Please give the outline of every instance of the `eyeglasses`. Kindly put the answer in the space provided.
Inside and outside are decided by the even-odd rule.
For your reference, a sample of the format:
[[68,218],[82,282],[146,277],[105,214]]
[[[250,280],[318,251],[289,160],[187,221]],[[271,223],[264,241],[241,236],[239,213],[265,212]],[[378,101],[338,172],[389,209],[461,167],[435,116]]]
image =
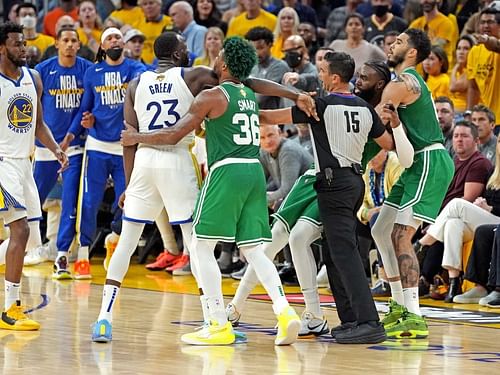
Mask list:
[[490,25],[497,24],[497,21],[495,20],[480,20],[479,24],[482,25]]

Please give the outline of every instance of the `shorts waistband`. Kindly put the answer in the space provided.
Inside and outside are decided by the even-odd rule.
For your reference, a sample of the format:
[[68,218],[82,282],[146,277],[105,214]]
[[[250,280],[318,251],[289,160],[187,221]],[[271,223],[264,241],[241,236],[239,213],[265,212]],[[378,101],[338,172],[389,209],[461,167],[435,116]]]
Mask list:
[[415,152],[415,154],[418,154],[426,151],[441,150],[445,150],[445,148],[443,144],[440,143],[436,143],[425,147],[422,149]]
[[251,158],[225,158],[227,159],[220,160],[216,162],[210,167],[210,171],[211,171],[222,166],[230,164],[244,164],[255,163],[259,163],[261,162],[257,159]]

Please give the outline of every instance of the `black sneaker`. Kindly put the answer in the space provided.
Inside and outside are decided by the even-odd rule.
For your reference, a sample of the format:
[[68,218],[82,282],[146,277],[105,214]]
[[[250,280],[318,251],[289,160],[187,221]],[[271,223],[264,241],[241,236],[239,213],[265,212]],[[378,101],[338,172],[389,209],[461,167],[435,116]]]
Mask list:
[[281,280],[284,285],[293,286],[297,286],[299,285],[295,269],[293,266],[284,266],[278,273]]
[[220,269],[221,271],[222,277],[229,278],[230,278],[232,273],[235,272],[239,271],[241,269],[245,266],[245,263],[240,260],[237,260],[239,261],[230,264],[225,267],[221,267]]
[[335,338],[337,334],[343,332],[356,326],[357,324],[357,322],[345,322],[331,329],[331,336]]
[[380,322],[373,321],[360,324],[345,330],[336,334],[335,335],[336,342],[342,344],[373,344],[382,342],[387,339],[386,333],[383,326]]

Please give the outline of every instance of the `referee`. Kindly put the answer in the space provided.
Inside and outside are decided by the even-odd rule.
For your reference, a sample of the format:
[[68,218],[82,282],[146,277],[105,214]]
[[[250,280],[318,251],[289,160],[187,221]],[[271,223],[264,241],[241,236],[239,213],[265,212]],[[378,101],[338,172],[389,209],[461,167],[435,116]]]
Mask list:
[[[338,343],[354,344],[380,343],[387,338],[382,326],[371,295],[358,249],[356,233],[356,213],[362,202],[364,187],[362,176],[361,160],[364,148],[369,138],[373,138],[382,148],[390,150],[394,148],[394,140],[398,150],[406,150],[400,157],[403,166],[406,154],[412,150],[401,126],[394,127],[394,139],[386,130],[372,107],[367,102],[349,92],[349,82],[354,73],[355,65],[351,55],[339,52],[329,52],[319,66],[319,76],[326,91],[331,92],[327,97],[315,99],[319,120],[310,118],[296,107],[265,111],[261,111],[260,120],[261,124],[282,123],[310,123],[313,137],[317,180],[315,187],[317,192],[320,214],[333,262],[329,267],[328,272],[331,287],[336,303],[338,314],[342,324],[331,331]],[[393,112],[388,106],[384,111]]]

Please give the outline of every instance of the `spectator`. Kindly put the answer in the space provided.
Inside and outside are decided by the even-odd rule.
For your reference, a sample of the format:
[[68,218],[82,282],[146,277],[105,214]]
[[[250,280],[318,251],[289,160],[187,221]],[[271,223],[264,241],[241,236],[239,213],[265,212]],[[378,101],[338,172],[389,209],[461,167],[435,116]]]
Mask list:
[[[461,36],[467,35],[471,35],[479,32],[479,19],[481,11],[489,7],[493,0],[479,0],[476,4],[476,10],[467,20],[465,24],[462,29]],[[472,3],[476,3],[473,0]],[[461,20],[458,18],[459,22]]]
[[80,3],[78,12],[79,18],[79,22],[80,26],[77,30],[81,44],[87,46],[95,53],[97,53],[99,47],[99,43],[102,32],[102,22],[100,18],[97,13],[95,5],[92,1],[84,1]]
[[133,60],[138,61],[146,65],[142,59],[142,54],[144,46],[145,38],[144,34],[138,30],[132,28],[127,31],[124,35],[125,50],[124,51],[126,57]]
[[311,134],[309,126],[309,124],[302,123],[300,124],[296,124],[297,131],[297,135],[291,139],[296,142],[304,149],[311,154],[311,157],[313,154],[313,150]]
[[371,0],[371,5],[374,13],[370,16],[365,18],[366,30],[365,38],[369,43],[374,44],[383,49],[383,42],[385,34],[390,31],[395,31],[399,33],[403,32],[407,28],[408,24],[404,19],[394,15],[391,11],[392,0]]
[[298,27],[298,33],[303,39],[308,50],[308,54],[313,60],[319,47],[319,44],[317,38],[316,28],[311,24],[307,22],[301,22]]
[[[255,27],[246,34],[246,38],[253,44],[257,52],[258,60],[258,64],[254,66],[250,74],[250,77],[262,78],[270,80],[280,84],[284,74],[289,71],[288,65],[282,60],[278,60],[271,55],[271,50],[273,43],[273,34],[269,29],[262,27]],[[280,105],[280,98],[256,94],[260,109],[277,109]]]
[[234,17],[229,23],[228,30],[226,37],[238,35],[243,37],[251,28],[258,26],[266,27],[270,30],[274,30],[276,26],[277,20],[276,16],[266,11],[261,8],[261,0],[243,0],[244,12],[239,15]]
[[162,0],[139,0],[138,3],[142,9],[144,16],[139,19],[135,27],[144,34],[145,38],[144,47],[142,57],[143,61],[147,64],[152,64],[154,60],[153,45],[155,40],[162,32],[166,28],[170,27],[172,24],[171,18],[161,13]]
[[432,46],[430,54],[423,62],[424,77],[434,99],[440,96],[444,96],[449,97],[450,94],[449,89],[449,83],[450,79],[447,73],[449,65],[446,53],[440,46]]
[[52,37],[56,37],[55,25],[59,18],[64,15],[68,15],[72,17],[75,21],[78,21],[78,13],[77,0],[59,0],[60,6],[55,8],[47,13],[44,17],[43,24],[43,33]]
[[444,96],[440,96],[435,99],[435,105],[438,119],[444,138],[444,145],[447,150],[450,154],[450,156],[454,157],[453,142],[454,114],[454,106],[452,101],[448,97]]
[[363,0],[347,0],[346,5],[332,10],[328,17],[326,24],[326,30],[325,43],[328,44],[335,40],[340,39],[346,39],[345,28],[345,23],[347,15],[355,12],[357,7]]
[[388,55],[391,45],[395,42],[399,33],[395,31],[390,31],[386,33],[385,32],[383,40],[383,44],[382,48],[386,56]]
[[204,49],[204,40],[207,28],[196,23],[194,19],[192,6],[186,1],[177,1],[170,6],[169,12],[175,27],[180,31],[186,42],[188,50],[198,56],[202,56]]
[[42,56],[40,51],[36,46],[32,45],[33,46],[28,46],[26,49],[26,64],[29,68],[33,69],[41,60],[41,56]]
[[6,2],[5,1],[3,2],[4,6],[4,17],[5,21],[10,21],[15,23],[17,22],[16,17],[17,19],[17,9],[19,5],[20,4],[24,2],[21,0],[10,1],[10,9],[8,6]]
[[228,25],[227,22],[221,21],[221,14],[216,5],[215,0],[195,0],[193,5],[194,19],[197,24],[206,27],[207,29],[211,27],[219,27],[222,31],[224,36],[226,34]]
[[479,28],[481,35],[475,35],[479,45],[473,46],[469,53],[467,63],[467,76],[469,83],[467,102],[467,108],[470,110],[475,105],[481,102],[491,109],[495,114],[496,119],[500,119],[500,95],[497,94],[500,90],[500,55],[498,35],[498,19],[499,11],[488,8],[481,12]]
[[204,47],[204,51],[202,55],[194,60],[193,66],[202,65],[208,66],[213,69],[215,60],[221,51],[224,39],[224,33],[218,26],[208,27],[207,33],[205,34]]
[[271,51],[272,56],[278,59],[283,59],[285,55],[283,48],[284,41],[289,37],[293,35],[298,35],[299,18],[296,12],[293,8],[289,7],[283,7],[277,15],[278,19],[274,31],[274,42]]
[[224,12],[222,16],[222,21],[227,23],[228,25],[232,19],[237,16],[238,16],[245,11],[244,5],[243,4],[244,0],[237,0],[236,5],[234,8],[232,8],[224,10]]
[[355,13],[347,16],[344,25],[344,29],[347,36],[347,40],[335,40],[328,46],[338,52],[344,52],[352,56],[355,62],[356,67],[356,71],[366,62],[370,60],[378,60],[385,61],[386,57],[382,50],[378,47],[369,43],[364,39],[365,27],[364,18],[360,15]]
[[471,121],[478,129],[479,138],[478,149],[493,165],[495,165],[496,159],[496,154],[497,138],[492,131],[495,127],[495,114],[487,107],[483,105],[477,105],[473,107],[471,115]]
[[467,100],[468,84],[466,68],[467,66],[467,60],[470,49],[475,45],[474,39],[468,35],[461,36],[457,44],[456,53],[456,63],[451,71],[450,80],[450,97],[454,105],[456,113],[460,115],[467,109]]
[[316,28],[318,25],[318,21],[316,11],[310,6],[303,3],[299,0],[283,0],[283,6],[275,9],[273,13],[277,14],[285,7],[289,7],[294,9],[298,15],[300,22],[307,22],[311,24]]
[[27,46],[36,46],[42,55],[49,46],[54,45],[55,41],[53,37],[39,33],[37,33],[36,28],[38,18],[37,17],[37,9],[35,5],[30,3],[21,3],[18,7],[16,11],[17,16],[15,22],[23,26],[23,33],[25,41]]
[[114,11],[108,16],[120,21],[125,25],[129,25],[134,28],[140,20],[144,17],[144,13],[141,7],[137,6],[138,2],[137,0],[121,0],[121,8]]

